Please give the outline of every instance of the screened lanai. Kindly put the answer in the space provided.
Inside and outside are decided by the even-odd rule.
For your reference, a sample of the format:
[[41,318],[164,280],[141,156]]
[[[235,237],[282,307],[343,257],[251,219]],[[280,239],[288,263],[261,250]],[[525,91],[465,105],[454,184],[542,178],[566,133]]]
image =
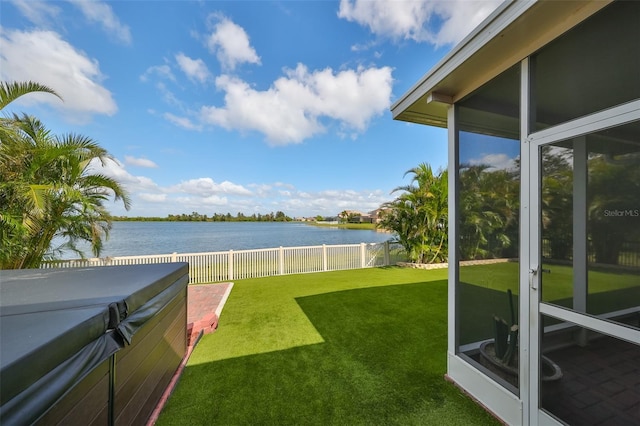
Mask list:
[[506,2],[391,108],[395,119],[449,128],[449,144],[450,196],[449,351],[448,377],[508,424],[640,424],[640,54],[640,2],[519,2]]

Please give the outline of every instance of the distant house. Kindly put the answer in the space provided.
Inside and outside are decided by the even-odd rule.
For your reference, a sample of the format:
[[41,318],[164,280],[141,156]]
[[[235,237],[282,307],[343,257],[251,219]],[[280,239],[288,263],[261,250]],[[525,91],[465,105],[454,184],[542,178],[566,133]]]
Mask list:
[[297,221],[306,222],[315,222],[316,220],[316,218],[314,217],[297,217],[293,220]]
[[[447,377],[508,425],[605,425],[640,424],[640,131],[640,1],[506,1],[391,107],[393,119],[448,128],[449,164],[449,287]],[[494,263],[496,257],[510,257],[516,262]],[[514,307],[512,318],[507,289],[511,290]],[[479,266],[460,266],[471,259]],[[504,352],[500,361],[492,353]],[[519,191],[506,191],[515,184]]]
[[386,208],[379,208],[375,210],[370,212],[369,211],[369,215],[372,219],[372,223],[380,223],[382,219],[382,215],[390,209]]
[[374,223],[374,217],[369,214],[364,214],[358,211],[352,210],[345,210],[338,215],[339,220],[348,222],[349,223]]
[[360,214],[362,215],[356,217],[355,220],[358,223],[375,223],[375,217],[370,214]]

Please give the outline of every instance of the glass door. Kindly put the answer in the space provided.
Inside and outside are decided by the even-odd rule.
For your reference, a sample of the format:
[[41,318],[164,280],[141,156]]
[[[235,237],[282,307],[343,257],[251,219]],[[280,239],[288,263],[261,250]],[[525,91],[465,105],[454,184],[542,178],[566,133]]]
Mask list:
[[531,135],[529,150],[530,163],[529,198],[531,208],[530,227],[529,294],[531,300],[529,394],[531,424],[552,419],[570,424],[640,424],[640,410],[636,402],[640,400],[640,234],[640,123],[637,109],[631,113],[620,107]]

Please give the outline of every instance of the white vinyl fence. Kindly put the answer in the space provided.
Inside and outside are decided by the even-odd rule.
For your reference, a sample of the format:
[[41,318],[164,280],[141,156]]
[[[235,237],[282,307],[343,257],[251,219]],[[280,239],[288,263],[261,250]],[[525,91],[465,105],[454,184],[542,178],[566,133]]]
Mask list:
[[289,247],[202,253],[195,253],[113,257],[85,259],[66,260],[47,262],[41,268],[54,268],[121,265],[152,264],[171,262],[189,262],[189,275],[191,284],[219,282],[240,279],[293,274],[377,267],[391,265],[407,259],[405,253],[400,245],[388,242],[382,243],[310,246],[304,247]]

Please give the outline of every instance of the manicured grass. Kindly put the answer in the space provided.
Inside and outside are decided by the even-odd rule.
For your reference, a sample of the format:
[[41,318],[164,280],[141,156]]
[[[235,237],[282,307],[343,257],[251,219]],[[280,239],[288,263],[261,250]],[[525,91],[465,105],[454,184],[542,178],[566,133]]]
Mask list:
[[[510,288],[516,295],[519,291],[518,283],[519,275],[519,265],[515,262],[498,263],[463,267],[460,271],[460,280],[466,283],[503,292]],[[546,263],[542,266],[545,270],[542,276],[543,301],[553,301],[571,297],[573,292],[573,267]],[[589,269],[589,294],[610,292],[616,290],[638,288],[638,274],[624,271]]]
[[[514,295],[514,303],[518,312],[519,278],[519,264],[514,262],[468,266],[460,269],[460,279],[463,283],[459,289],[458,298],[463,308],[459,312],[460,320],[460,343],[464,345],[492,338],[494,334],[493,316],[497,315],[508,320],[510,315],[507,293],[507,289],[511,289]],[[622,270],[590,269],[587,304],[590,314],[601,314],[638,306],[640,304],[639,275]],[[566,307],[573,306],[573,269],[569,266],[553,264],[543,264],[546,271],[542,276],[541,296],[543,301]],[[548,324],[554,323],[549,320]]]
[[158,421],[158,425],[255,425],[482,425],[498,424],[494,419],[452,385],[445,381],[447,328],[446,321],[447,297],[446,270],[429,271],[391,267],[265,278],[236,281],[221,317],[218,331],[203,338],[196,348],[175,391]]

